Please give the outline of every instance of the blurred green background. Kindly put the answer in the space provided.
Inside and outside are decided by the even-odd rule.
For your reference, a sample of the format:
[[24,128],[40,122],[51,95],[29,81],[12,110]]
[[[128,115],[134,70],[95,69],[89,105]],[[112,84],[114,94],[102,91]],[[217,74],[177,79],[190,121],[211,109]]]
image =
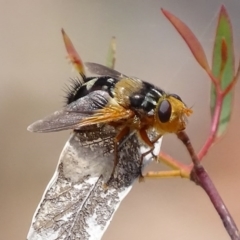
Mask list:
[[[84,61],[91,61],[105,64],[109,41],[113,35],[117,37],[117,60],[116,69],[126,74],[135,76],[153,83],[167,91],[179,94],[188,105],[193,107],[194,113],[190,118],[187,130],[196,149],[199,150],[207,137],[210,127],[210,116],[209,103],[210,81],[193,57],[180,36],[160,12],[160,7],[167,9],[184,21],[192,29],[203,45],[210,62],[219,6],[224,3],[232,20],[236,53],[239,58],[240,42],[240,2],[236,0],[223,1],[175,0],[116,1],[104,0],[32,1],[0,0],[0,120],[0,240],[25,239],[35,210],[46,186],[53,174],[61,151],[69,136],[69,132],[45,134],[33,134],[26,131],[29,124],[62,107],[64,94],[63,89],[69,78],[75,75],[65,58],[66,54],[60,31],[63,26]],[[103,239],[107,240],[138,239],[202,240],[209,239],[225,240],[229,239],[219,218],[203,190],[187,180],[177,179],[149,181],[142,184],[137,183],[121,205]],[[239,125],[240,113],[239,109],[240,103],[239,84],[237,84],[233,115],[231,125],[226,135],[209,153],[205,159],[204,165],[237,223],[240,227],[240,130]],[[185,162],[191,162],[185,149],[175,136],[165,136],[162,149],[173,156]],[[152,164],[149,169],[160,169],[161,165]]]

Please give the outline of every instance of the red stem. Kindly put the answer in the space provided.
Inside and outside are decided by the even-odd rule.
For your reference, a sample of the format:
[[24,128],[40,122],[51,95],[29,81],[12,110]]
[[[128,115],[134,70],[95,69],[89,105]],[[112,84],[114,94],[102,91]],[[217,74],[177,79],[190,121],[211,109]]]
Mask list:
[[225,96],[232,90],[236,83],[240,75],[240,63],[239,63],[237,71],[235,76],[234,77],[234,78],[224,91],[223,94],[223,96]]
[[202,187],[205,191],[206,192],[219,215],[228,233],[232,240],[240,240],[240,236],[239,231],[234,221],[226,207],[217,190],[214,185],[209,176],[201,164],[200,161],[195,153],[194,149],[188,136],[183,130],[182,132],[177,133],[178,138],[181,140],[186,147],[191,157],[193,164],[193,168],[191,172],[191,180]]
[[220,89],[220,85],[218,79],[215,78],[211,71],[206,71],[206,72],[209,76],[211,80],[217,91]]
[[206,171],[205,170],[201,165],[197,165],[199,166],[195,166],[192,175],[193,180],[197,182],[206,192],[210,199],[214,207],[218,213],[220,217],[221,218],[225,228],[230,236],[232,240],[240,240],[240,234],[238,229],[232,217],[224,203]]
[[204,145],[200,151],[198,155],[200,162],[207,153],[210,147],[211,147],[215,140],[216,133],[218,128],[219,122],[222,106],[223,100],[223,96],[221,92],[217,92],[217,96],[215,109],[213,119],[212,118],[211,130],[210,134]]
[[163,162],[168,166],[172,168],[173,169],[177,169],[185,172],[189,172],[190,174],[191,169],[190,167],[176,160],[167,154],[161,151],[159,155],[159,157],[161,160]]

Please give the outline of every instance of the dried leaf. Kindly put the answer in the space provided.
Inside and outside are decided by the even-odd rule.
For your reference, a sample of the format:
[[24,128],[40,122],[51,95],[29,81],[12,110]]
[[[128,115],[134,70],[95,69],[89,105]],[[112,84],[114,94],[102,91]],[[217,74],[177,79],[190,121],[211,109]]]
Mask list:
[[[219,79],[221,86],[222,91],[233,81],[234,77],[234,58],[233,41],[232,28],[230,20],[224,6],[222,6],[219,14],[218,23],[215,40],[213,53],[212,68],[212,72],[215,77]],[[228,126],[230,120],[232,108],[233,94],[231,90],[224,98],[222,107],[220,117],[217,133],[216,132],[216,137],[221,137],[225,132]],[[211,90],[211,114],[213,118],[216,105],[216,92],[215,87],[212,83]]]
[[[62,151],[57,169],[50,183],[49,183],[35,214],[26,240],[53,240],[57,239],[66,240],[96,240],[101,239],[119,205],[131,189],[134,181],[139,175],[140,157],[142,152],[147,151],[138,141],[138,137],[134,134],[128,136],[120,143],[118,152],[119,162],[114,178],[111,182],[106,192],[103,185],[109,177],[112,170],[114,154],[113,140],[116,134],[114,128],[107,126],[101,128],[95,126],[78,132],[73,133]],[[155,148],[154,154],[159,154],[161,141],[160,139]],[[145,157],[145,164],[152,160],[152,155],[150,154]]]

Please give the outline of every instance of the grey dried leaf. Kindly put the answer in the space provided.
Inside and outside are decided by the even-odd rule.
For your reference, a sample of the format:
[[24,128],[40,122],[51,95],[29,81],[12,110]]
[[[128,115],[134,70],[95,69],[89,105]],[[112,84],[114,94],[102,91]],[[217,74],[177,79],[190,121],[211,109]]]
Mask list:
[[[136,134],[129,135],[120,143],[118,151],[119,163],[114,176],[107,190],[103,187],[104,183],[109,179],[113,166],[114,152],[113,140],[116,133],[112,127],[106,125],[100,127],[95,126],[87,127],[80,131],[73,133],[62,151],[56,171],[52,179],[47,187],[40,203],[33,218],[32,223],[27,238],[29,240],[78,240],[94,240],[101,239],[120,203],[129,192],[135,179],[139,176],[140,170],[140,156],[147,149],[138,138]],[[152,160],[152,154],[148,154],[143,161],[145,165]],[[155,146],[154,154],[158,154],[160,150],[161,140]],[[154,133],[149,134],[154,135]]]

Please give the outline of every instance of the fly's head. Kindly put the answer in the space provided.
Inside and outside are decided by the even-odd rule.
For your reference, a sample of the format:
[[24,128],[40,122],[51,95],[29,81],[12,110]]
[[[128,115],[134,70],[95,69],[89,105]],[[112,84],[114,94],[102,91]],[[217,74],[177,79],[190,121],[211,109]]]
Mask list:
[[154,126],[159,132],[163,134],[166,133],[177,133],[184,130],[186,126],[187,121],[187,117],[188,117],[193,113],[192,109],[188,108],[178,95],[174,94],[167,94],[160,98],[155,111],[155,126]]

